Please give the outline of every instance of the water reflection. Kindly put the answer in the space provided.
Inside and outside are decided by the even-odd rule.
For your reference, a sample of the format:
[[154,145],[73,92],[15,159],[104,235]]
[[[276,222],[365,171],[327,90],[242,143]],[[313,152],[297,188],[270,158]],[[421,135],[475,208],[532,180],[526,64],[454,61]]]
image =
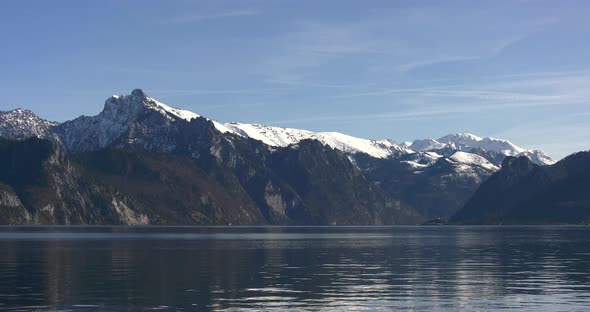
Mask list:
[[324,227],[304,228],[259,227],[201,228],[183,227],[161,228],[133,227],[0,227],[0,310],[22,311],[39,310],[109,311],[180,310],[290,310],[389,311],[393,309],[414,310],[464,310],[585,311],[590,302],[590,229],[585,227]]

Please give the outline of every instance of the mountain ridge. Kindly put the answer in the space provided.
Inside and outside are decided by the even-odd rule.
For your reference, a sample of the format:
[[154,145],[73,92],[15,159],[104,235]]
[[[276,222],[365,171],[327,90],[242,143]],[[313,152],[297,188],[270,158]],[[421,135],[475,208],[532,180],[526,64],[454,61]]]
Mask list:
[[[0,136],[9,138],[20,139],[32,136],[46,138],[51,129],[58,128],[63,128],[62,133],[66,138],[65,143],[70,147],[69,141],[76,141],[70,133],[78,133],[75,124],[79,122],[95,122],[102,133],[98,138],[101,146],[108,144],[110,140],[108,132],[125,131],[126,118],[131,118],[145,109],[159,112],[171,119],[177,118],[189,121],[196,118],[204,118],[212,122],[217,130],[223,133],[230,133],[258,140],[272,147],[284,147],[295,144],[304,139],[314,139],[330,146],[351,154],[362,152],[377,158],[397,157],[401,155],[449,148],[459,151],[469,152],[474,149],[482,148],[487,151],[499,153],[505,156],[514,156],[525,155],[539,165],[549,165],[556,162],[540,151],[523,149],[504,139],[482,138],[468,133],[460,134],[450,134],[437,139],[424,139],[416,140],[410,144],[404,143],[399,144],[390,139],[372,140],[355,137],[338,132],[314,132],[302,129],[278,127],[255,124],[234,122],[223,124],[190,111],[172,107],[147,96],[141,89],[134,89],[130,95],[114,95],[105,101],[104,109],[96,116],[83,116],[61,123],[48,121],[37,116],[30,112],[35,118],[29,117],[30,123],[40,123],[39,127],[32,126],[27,129],[10,128],[10,122],[17,125],[20,119],[11,112],[23,110],[17,109],[6,112],[0,112]],[[121,108],[126,106],[127,110],[122,114]],[[108,114],[110,118],[99,118]],[[40,127],[40,131],[33,130]]]
[[[355,224],[384,224],[429,218],[448,218],[461,208],[481,183],[498,170],[507,155],[528,152],[505,140],[481,138],[470,134],[449,135],[437,140],[424,140],[421,150],[408,148],[414,143],[397,143],[392,140],[367,140],[336,132],[314,132],[298,129],[235,123],[222,124],[190,111],[174,108],[149,97],[137,88],[128,95],[108,97],[103,110],[95,116],[83,116],[60,123],[52,123],[26,113],[27,119],[40,126],[24,127],[19,119],[0,124],[0,134],[7,139],[20,140],[31,136],[52,141],[73,157],[94,152],[108,158],[109,153],[99,154],[104,150],[114,149],[136,154],[150,164],[145,170],[152,171],[149,167],[167,168],[145,153],[161,153],[190,160],[199,171],[197,175],[170,182],[178,188],[190,190],[183,183],[205,181],[212,178],[224,191],[216,190],[213,198],[208,195],[199,195],[214,206],[201,205],[199,209],[214,209],[208,212],[199,211],[199,218],[181,211],[158,221],[165,205],[157,199],[151,199],[160,210],[154,212],[139,198],[131,205],[142,211],[152,211],[151,222],[182,222],[181,215],[191,222],[237,223],[258,222],[273,224]],[[234,220],[229,217],[229,197],[240,198],[253,207],[244,217]],[[142,198],[137,192],[142,182],[136,179],[132,188],[116,183],[126,196]],[[307,188],[300,185],[300,179],[306,180],[316,188],[332,194],[309,193]],[[20,115],[9,112],[0,112],[0,117],[17,119]],[[175,168],[186,167],[176,158],[170,158]],[[100,171],[96,175],[99,183],[108,184]],[[130,162],[124,157],[136,157],[124,153],[119,156],[123,162]],[[296,168],[307,176],[295,175],[290,168]],[[247,219],[254,211],[261,214],[255,219]],[[281,157],[290,158],[291,164],[280,161]],[[346,205],[348,210],[340,211],[337,205]],[[91,169],[92,163],[83,163],[82,167]],[[209,191],[205,186],[197,192]],[[157,178],[153,183],[165,183]],[[357,193],[361,189],[366,190],[366,194]],[[328,176],[320,172],[331,172]]]

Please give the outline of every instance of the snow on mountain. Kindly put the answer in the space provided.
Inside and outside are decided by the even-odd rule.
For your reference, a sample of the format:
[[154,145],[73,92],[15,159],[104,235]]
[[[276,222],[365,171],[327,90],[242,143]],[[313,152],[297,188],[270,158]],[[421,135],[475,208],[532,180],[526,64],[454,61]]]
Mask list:
[[453,162],[470,165],[478,166],[488,170],[495,171],[499,170],[499,167],[494,165],[484,158],[478,155],[470,153],[463,152],[461,151],[457,151],[447,159]]
[[283,147],[294,144],[306,139],[314,139],[315,133],[310,131],[299,129],[275,127],[268,126],[257,124],[233,123],[228,123],[224,125],[234,133],[260,141],[270,146],[277,147]]
[[482,140],[482,138],[472,134],[468,133],[459,133],[455,134],[449,134],[440,138],[436,141],[446,144],[454,144],[457,146],[470,146],[476,143],[477,142]]
[[467,133],[462,134],[450,134],[442,137],[437,140],[432,139],[416,140],[407,146],[411,149],[417,151],[427,151],[445,148],[449,148],[453,150],[464,151],[469,151],[475,149],[481,149],[485,151],[501,154],[505,156],[527,156],[534,162],[541,165],[550,165],[556,162],[539,150],[527,150],[519,147],[507,140],[487,137],[483,138]]
[[480,148],[484,150],[499,153],[508,156],[514,156],[526,151],[507,140],[485,137],[487,138],[481,138],[465,132],[465,134],[450,134],[438,139],[438,142],[452,146],[458,150],[463,150],[473,148]]
[[312,139],[320,141],[323,144],[342,151],[348,153],[352,154],[361,152],[377,158],[387,158],[394,155],[412,153],[414,152],[390,140],[371,140],[359,138],[336,132],[314,132],[306,130],[298,129],[267,126],[257,124],[229,123],[224,125],[232,131],[237,134],[259,140],[270,146],[277,147],[284,147],[295,144],[306,139]]
[[415,152],[415,153],[407,155],[401,162],[406,164],[410,166],[411,168],[416,169],[422,169],[433,165],[438,159],[444,157],[438,153],[432,152]]
[[518,156],[525,155],[535,162],[542,165],[552,164],[555,162],[540,151],[534,150],[526,150],[517,146],[506,140],[486,137],[482,138],[469,133],[461,134],[450,134],[437,140],[431,139],[416,140],[411,143],[406,142],[398,144],[391,140],[371,140],[354,137],[336,132],[314,132],[306,130],[268,126],[258,124],[236,123],[229,123],[224,125],[232,132],[242,136],[252,138],[274,147],[283,147],[295,144],[304,139],[315,139],[333,148],[352,154],[362,152],[377,158],[387,158],[416,153],[416,159],[403,161],[411,166],[421,168],[432,164],[431,159],[425,154],[416,152],[423,152],[434,151],[445,148],[449,148],[453,150],[463,151],[467,153],[474,149],[481,149],[485,151],[501,154],[505,156]]
[[[145,104],[151,109],[156,110],[164,114],[189,121],[202,116],[190,111],[171,107],[150,97],[146,97]],[[220,123],[216,121],[206,118],[214,124],[216,129],[223,133],[232,132],[232,131]]]
[[17,140],[25,139],[30,137],[49,138],[52,134],[52,129],[60,123],[48,121],[39,117],[29,110],[18,108],[10,111],[0,111],[0,137]]
[[516,155],[519,156],[525,156],[529,158],[533,163],[543,165],[552,165],[556,163],[556,161],[552,159],[541,151],[537,150],[528,150]]

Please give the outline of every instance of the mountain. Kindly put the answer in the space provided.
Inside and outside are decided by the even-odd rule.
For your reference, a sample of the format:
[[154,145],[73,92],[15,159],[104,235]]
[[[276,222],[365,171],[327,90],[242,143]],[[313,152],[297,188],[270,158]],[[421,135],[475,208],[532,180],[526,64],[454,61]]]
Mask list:
[[451,220],[457,223],[497,224],[517,224],[590,223],[590,194],[587,189],[590,184],[590,152],[580,152],[569,156],[551,166],[540,166],[535,164],[527,157],[507,157],[504,161],[501,169],[484,182],[465,205]]
[[[312,132],[306,130],[240,123],[222,124],[189,111],[171,107],[147,96],[142,90],[135,89],[129,95],[113,96],[106,100],[103,111],[95,116],[84,116],[61,123],[46,121],[25,110],[20,109],[0,113],[0,135],[6,139],[21,140],[32,137],[50,140],[68,162],[77,165],[82,175],[117,194],[122,194],[152,223],[246,224],[259,223],[283,224],[386,224],[418,222],[421,218],[448,218],[461,208],[481,183],[498,170],[505,157],[512,155],[525,155],[535,162],[544,165],[554,162],[540,151],[522,149],[505,140],[478,137],[468,134],[449,135],[437,140],[429,139],[399,144],[392,140],[368,140],[334,132]],[[169,169],[173,176],[179,176],[178,167],[189,173],[187,163],[197,171],[176,180],[154,180],[149,189],[170,189],[168,193],[148,192],[141,187],[149,187],[138,177],[128,186],[126,180],[151,172],[155,176],[159,170]],[[178,211],[164,216],[163,212],[175,201],[171,194],[176,194],[177,202],[204,200],[216,208],[208,212],[203,206],[177,205]],[[132,171],[109,172],[109,167],[118,168],[117,162],[128,163]],[[184,184],[211,185],[216,191],[201,186],[193,195]],[[1,180],[9,202],[16,203],[8,190],[12,185]],[[36,211],[18,197],[32,215]],[[96,219],[96,222],[120,222],[113,219]],[[305,181],[315,188],[305,187],[300,181]],[[230,209],[236,209],[235,218],[231,216]],[[55,222],[71,222],[64,218]],[[200,213],[186,213],[192,209]],[[237,202],[245,203],[238,209]],[[168,161],[172,168],[163,165]],[[152,199],[151,194],[161,194]]]
[[104,110],[97,116],[79,118],[59,124],[52,124],[48,140],[35,139],[3,141],[0,156],[4,175],[0,175],[0,202],[3,206],[1,223],[79,224],[365,224],[413,224],[421,222],[422,217],[412,209],[371,183],[344,153],[312,140],[304,140],[293,146],[272,148],[263,143],[231,132],[222,125],[193,113],[169,107],[148,97],[140,90],[134,90],[131,95],[111,97],[106,101]]

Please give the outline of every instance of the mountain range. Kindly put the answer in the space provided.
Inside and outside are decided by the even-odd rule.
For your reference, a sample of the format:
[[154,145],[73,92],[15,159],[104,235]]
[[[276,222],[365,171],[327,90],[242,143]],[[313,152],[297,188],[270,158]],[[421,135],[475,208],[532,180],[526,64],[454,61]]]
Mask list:
[[451,134],[438,139],[428,139],[399,143],[389,139],[369,140],[334,132],[320,132],[242,123],[220,123],[186,110],[174,108],[149,97],[139,88],[127,95],[110,97],[106,100],[103,111],[95,116],[83,116],[61,123],[44,120],[28,110],[18,109],[0,113],[0,160],[3,167],[0,182],[0,223],[111,224],[413,224],[434,218],[450,218],[465,205],[481,184],[504,166],[506,161],[520,156],[541,169],[556,163],[541,151],[523,149],[504,139],[481,138],[471,134]]

